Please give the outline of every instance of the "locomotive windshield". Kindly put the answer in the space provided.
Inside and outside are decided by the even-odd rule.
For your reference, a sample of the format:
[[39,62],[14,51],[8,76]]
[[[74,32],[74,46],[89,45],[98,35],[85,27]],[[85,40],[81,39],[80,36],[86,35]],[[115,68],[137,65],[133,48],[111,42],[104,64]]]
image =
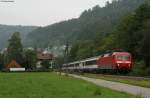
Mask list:
[[118,59],[125,60],[130,60],[130,55],[116,55],[117,60]]

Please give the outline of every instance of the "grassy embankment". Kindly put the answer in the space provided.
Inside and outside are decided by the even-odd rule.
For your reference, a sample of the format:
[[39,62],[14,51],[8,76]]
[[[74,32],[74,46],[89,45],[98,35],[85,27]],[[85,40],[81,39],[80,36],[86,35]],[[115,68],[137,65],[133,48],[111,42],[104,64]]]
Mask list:
[[113,90],[101,87],[98,87],[95,85],[82,80],[77,79],[67,76],[60,76],[53,73],[0,73],[0,98],[138,98],[136,97],[131,95],[123,92],[113,91]]
[[111,76],[107,75],[103,75],[95,74],[89,74],[86,73],[82,75],[84,76],[92,78],[101,79],[117,82],[124,83],[138,86],[150,88],[150,80],[138,80],[137,78],[137,80],[125,78],[120,78],[116,76],[117,77],[113,76],[109,75]]

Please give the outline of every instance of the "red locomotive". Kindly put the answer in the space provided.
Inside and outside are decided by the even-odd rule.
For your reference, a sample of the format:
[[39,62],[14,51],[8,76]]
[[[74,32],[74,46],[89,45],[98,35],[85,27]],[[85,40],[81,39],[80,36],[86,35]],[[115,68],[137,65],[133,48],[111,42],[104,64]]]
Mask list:
[[78,71],[94,72],[109,71],[113,71],[117,72],[115,71],[124,72],[128,72],[132,70],[132,64],[133,66],[132,58],[131,54],[128,52],[110,52],[112,53],[108,53],[95,57],[89,58],[82,60],[69,63],[65,64],[63,64],[63,70]]
[[130,71],[132,68],[133,63],[132,62],[132,57],[130,53],[126,52],[114,52],[106,54],[105,54],[98,58],[100,59],[97,60],[97,64],[100,69],[112,69],[123,70]]

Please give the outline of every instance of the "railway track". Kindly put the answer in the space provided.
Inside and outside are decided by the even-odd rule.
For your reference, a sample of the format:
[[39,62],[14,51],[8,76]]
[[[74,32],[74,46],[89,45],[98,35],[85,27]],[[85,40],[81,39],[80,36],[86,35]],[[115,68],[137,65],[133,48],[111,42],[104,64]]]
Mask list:
[[121,78],[126,79],[139,80],[150,80],[150,76],[141,77],[137,76],[127,76],[119,75],[115,75],[101,74],[95,74],[93,75],[100,76],[104,76],[108,77]]
[[109,76],[114,77],[118,78],[116,77],[129,79],[140,80],[150,80],[150,75],[149,77],[145,77],[133,76],[128,76],[116,75],[103,75],[105,76]]
[[92,76],[99,77],[108,77],[109,79],[109,77],[113,78],[124,79],[137,80],[141,80],[150,81],[150,76],[142,76],[144,77],[140,76],[136,76],[122,75],[118,75],[106,74],[102,74],[90,73],[76,72],[73,73],[73,74],[87,76],[87,77],[91,76],[92,78]]
[[[120,75],[105,74],[101,74],[89,73],[77,72],[73,72],[69,73],[69,72],[66,74],[70,74],[79,76],[89,78],[99,80],[97,79],[102,80],[104,80],[113,82],[127,84],[135,86],[143,87],[148,88],[150,88],[150,76],[142,77],[138,76],[134,76]],[[150,98],[149,96],[148,98]]]

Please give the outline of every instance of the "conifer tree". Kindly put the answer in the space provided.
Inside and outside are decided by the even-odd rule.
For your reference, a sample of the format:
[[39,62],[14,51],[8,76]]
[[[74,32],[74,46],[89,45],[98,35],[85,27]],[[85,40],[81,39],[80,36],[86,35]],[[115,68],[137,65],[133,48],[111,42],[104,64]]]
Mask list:
[[8,62],[6,63],[8,63],[13,60],[17,61],[18,63],[22,63],[23,61],[23,48],[21,42],[20,33],[18,32],[17,32],[13,33],[13,34],[9,40],[8,43],[9,41],[8,48],[8,55],[7,53]]

